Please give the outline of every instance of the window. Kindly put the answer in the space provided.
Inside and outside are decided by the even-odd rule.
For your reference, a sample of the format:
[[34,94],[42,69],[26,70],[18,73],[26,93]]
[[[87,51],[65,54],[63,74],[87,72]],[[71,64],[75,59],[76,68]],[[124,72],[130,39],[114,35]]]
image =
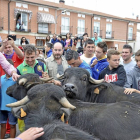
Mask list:
[[43,41],[44,40],[37,40],[37,46],[44,46]]
[[61,28],[61,32],[62,34],[66,34],[69,33],[69,27],[70,29],[69,24],[69,18],[67,17],[62,17],[62,22],[61,26],[62,24]]
[[100,20],[100,17],[96,16],[94,16],[94,20]]
[[129,27],[128,32],[128,40],[132,40],[133,38],[133,28],[131,27]]
[[94,30],[93,35],[95,31],[96,33],[97,31],[98,36],[100,36],[100,22],[94,22]]
[[106,38],[111,38],[112,34],[112,24],[106,24]]
[[26,13],[21,13],[17,15],[17,23],[19,23],[19,28],[16,24],[16,28],[17,30],[26,31],[28,30],[28,14]]
[[38,26],[38,33],[48,33],[48,24],[46,23],[39,23]]
[[84,34],[85,32],[85,20],[83,20],[79,19],[78,22],[78,26],[77,30],[78,32],[78,36],[80,36]]

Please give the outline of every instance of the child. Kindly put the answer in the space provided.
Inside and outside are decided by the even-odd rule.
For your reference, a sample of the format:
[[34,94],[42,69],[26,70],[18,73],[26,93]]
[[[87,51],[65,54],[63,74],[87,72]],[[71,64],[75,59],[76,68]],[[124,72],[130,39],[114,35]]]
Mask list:
[[122,86],[123,87],[125,83],[126,79],[126,73],[124,69],[123,65],[119,65],[120,61],[120,53],[118,51],[114,50],[109,50],[107,54],[107,61],[109,62],[109,66],[107,67],[100,73],[99,78],[100,79],[105,79],[106,82],[118,85],[118,86]]
[[[1,130],[1,139],[5,139],[4,138],[6,131],[6,127],[7,119],[9,119],[10,129],[10,138],[14,138],[16,134],[16,126],[17,120],[13,115],[11,112],[11,108],[7,107],[6,108],[6,104],[12,103],[17,101],[16,100],[16,99],[13,98],[7,95],[6,92],[7,88],[16,83],[13,81],[11,76],[5,71],[5,75],[1,76],[1,106],[0,110],[1,118],[0,116]],[[8,60],[7,60],[10,64],[14,65],[13,61],[10,59]]]

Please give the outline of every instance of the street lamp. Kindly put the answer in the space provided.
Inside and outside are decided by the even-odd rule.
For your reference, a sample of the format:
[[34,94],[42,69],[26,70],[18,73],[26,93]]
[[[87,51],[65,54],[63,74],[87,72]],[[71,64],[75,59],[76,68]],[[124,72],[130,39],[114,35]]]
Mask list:
[[56,29],[57,21],[58,17],[62,14],[66,13],[66,10],[63,10],[63,12],[62,10],[60,14],[56,16],[55,21],[55,33],[56,35],[57,27]]

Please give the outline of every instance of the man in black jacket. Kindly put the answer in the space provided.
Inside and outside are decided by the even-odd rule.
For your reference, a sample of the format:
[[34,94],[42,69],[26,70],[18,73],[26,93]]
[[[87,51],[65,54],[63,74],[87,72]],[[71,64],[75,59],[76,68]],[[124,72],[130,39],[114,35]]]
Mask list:
[[109,62],[109,66],[102,71],[99,76],[99,79],[104,79],[106,82],[118,85],[118,86],[122,86],[123,87],[125,83],[126,79],[126,73],[124,69],[123,65],[119,65],[120,61],[120,53],[118,51],[114,50],[109,50],[107,54],[107,61]]

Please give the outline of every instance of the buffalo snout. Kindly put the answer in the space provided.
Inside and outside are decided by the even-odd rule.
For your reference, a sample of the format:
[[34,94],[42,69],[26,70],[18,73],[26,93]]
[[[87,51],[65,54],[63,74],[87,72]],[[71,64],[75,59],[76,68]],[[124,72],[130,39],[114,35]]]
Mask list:
[[67,95],[70,96],[76,96],[76,95],[78,92],[77,88],[74,84],[68,83],[64,85],[63,86],[64,91],[65,90]]

